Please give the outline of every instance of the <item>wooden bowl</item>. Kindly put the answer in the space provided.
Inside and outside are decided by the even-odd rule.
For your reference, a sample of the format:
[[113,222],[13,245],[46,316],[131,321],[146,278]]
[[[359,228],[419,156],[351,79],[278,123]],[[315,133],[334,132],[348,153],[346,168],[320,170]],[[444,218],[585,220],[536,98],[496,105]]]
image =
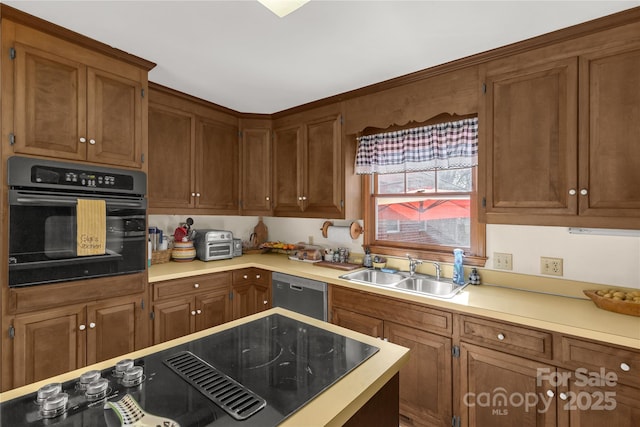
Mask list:
[[600,296],[596,294],[596,291],[592,290],[584,290],[584,294],[588,296],[595,304],[599,308],[605,310],[627,315],[638,316],[640,317],[640,303],[617,300]]

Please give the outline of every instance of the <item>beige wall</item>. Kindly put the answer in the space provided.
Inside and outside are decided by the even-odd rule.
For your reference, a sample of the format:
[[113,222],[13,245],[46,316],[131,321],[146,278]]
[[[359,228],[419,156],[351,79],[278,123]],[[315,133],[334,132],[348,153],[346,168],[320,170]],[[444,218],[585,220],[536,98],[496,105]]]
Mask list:
[[[492,257],[494,252],[504,252],[513,254],[513,273],[517,273],[535,276],[543,276],[539,273],[541,256],[556,257],[563,258],[564,279],[615,286],[640,288],[640,237],[631,237],[569,234],[567,227],[554,227],[499,225],[487,225],[487,253],[489,257],[485,269],[493,269],[493,261]],[[282,218],[267,217],[263,219],[269,230],[269,239],[290,242],[308,242],[309,236],[313,237],[314,243],[326,247],[347,247],[353,252],[362,252],[362,235],[356,240],[347,239],[332,241],[322,237],[320,229],[325,220],[319,219]],[[231,230],[235,237],[247,240],[258,221],[258,217],[224,216],[193,216],[195,228],[218,228]],[[155,225],[171,233],[187,216],[151,215],[149,225]],[[334,220],[335,225],[348,225],[350,221]]]

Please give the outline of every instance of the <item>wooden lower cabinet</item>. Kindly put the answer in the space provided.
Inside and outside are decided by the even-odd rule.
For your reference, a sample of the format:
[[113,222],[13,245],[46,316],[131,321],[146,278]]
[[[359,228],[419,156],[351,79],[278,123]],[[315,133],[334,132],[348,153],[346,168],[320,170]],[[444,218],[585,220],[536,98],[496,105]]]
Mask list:
[[384,338],[391,342],[410,349],[410,360],[400,371],[400,411],[403,421],[407,421],[416,426],[424,425],[429,426],[450,426],[452,415],[452,365],[451,338],[444,337],[413,328],[385,321],[384,328]]
[[81,304],[50,310],[16,316],[13,321],[14,335],[14,370],[13,387],[17,387],[124,354],[146,346],[146,335],[144,331],[144,311],[141,304],[142,296],[138,295],[111,299],[89,304]]
[[153,343],[156,344],[180,337],[230,321],[232,317],[230,295],[231,273],[223,272],[180,279],[171,280],[153,284],[153,307],[152,311],[153,327]]
[[551,427],[556,425],[557,409],[556,396],[557,390],[545,381],[538,379],[539,369],[544,369],[551,374],[556,372],[556,367],[520,357],[465,343],[460,344],[460,365],[461,369],[460,394],[460,418],[462,426],[482,426],[509,427],[514,426]]
[[153,328],[154,332],[154,344],[160,343],[224,323],[230,320],[229,291],[225,288],[215,292],[208,292],[192,296],[171,299],[171,300],[154,304]]
[[[400,371],[399,405],[400,409],[399,424],[410,426],[450,426],[452,421],[452,367],[451,338],[432,333],[415,326],[409,326],[391,321],[391,316],[383,318],[377,317],[372,313],[378,310],[378,303],[384,303],[390,312],[402,313],[409,319],[415,319],[420,315],[424,322],[424,327],[428,328],[430,316],[416,311],[411,313],[405,304],[399,303],[397,307],[391,301],[371,295],[332,288],[332,300],[334,304],[331,309],[332,323],[362,333],[392,342],[410,349],[410,360]],[[354,307],[359,305],[368,313],[356,312]],[[335,304],[350,305],[346,309]],[[367,300],[365,305],[361,298],[365,295]]]
[[256,268],[239,269],[233,272],[233,278],[232,307],[233,319],[237,319],[269,309],[272,305],[271,298],[271,274],[269,271]]
[[603,385],[586,385],[582,380],[576,381],[569,381],[568,387],[558,394],[559,425],[570,427],[599,427],[604,426],[631,427],[640,425],[640,389],[622,384],[617,384],[609,386]]

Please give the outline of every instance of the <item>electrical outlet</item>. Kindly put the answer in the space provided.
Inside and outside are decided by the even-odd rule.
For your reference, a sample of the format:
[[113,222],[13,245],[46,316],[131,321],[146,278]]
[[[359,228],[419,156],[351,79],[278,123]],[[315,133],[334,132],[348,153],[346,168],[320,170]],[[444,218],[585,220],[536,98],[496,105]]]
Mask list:
[[541,265],[540,270],[541,274],[553,275],[558,276],[563,276],[563,258],[540,257]]
[[493,264],[495,269],[508,270],[512,270],[512,254],[506,253],[498,253],[494,252],[494,260]]

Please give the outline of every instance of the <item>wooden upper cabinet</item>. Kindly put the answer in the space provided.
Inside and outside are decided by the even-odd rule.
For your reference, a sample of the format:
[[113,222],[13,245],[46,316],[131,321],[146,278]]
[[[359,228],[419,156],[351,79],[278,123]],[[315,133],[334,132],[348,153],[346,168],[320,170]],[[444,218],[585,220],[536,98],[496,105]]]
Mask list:
[[12,45],[13,72],[7,67],[8,79],[13,78],[14,152],[18,153],[141,168],[143,147],[146,136],[146,123],[143,90],[146,86],[146,72],[133,65],[109,59],[102,61],[99,56],[82,48],[62,42],[58,43],[50,36],[16,26],[18,30]]
[[158,104],[150,103],[149,108],[149,145],[150,149],[149,162],[148,198],[150,208],[187,208],[192,206],[193,202],[192,193],[195,180],[195,171],[191,166],[194,161],[195,139],[195,115]]
[[639,223],[640,213],[640,168],[638,162],[640,156],[640,44],[636,43],[622,47],[603,50],[580,57],[580,164],[579,203],[580,215],[626,218]]
[[273,153],[272,159],[273,169],[273,181],[274,213],[278,216],[294,216],[299,215],[302,209],[301,205],[302,179],[300,172],[302,168],[302,146],[303,142],[302,138],[303,132],[302,126],[295,125],[284,128],[277,128],[274,130]]
[[241,210],[243,215],[270,215],[272,210],[271,163],[271,128],[258,128],[244,127],[242,131],[241,146]]
[[528,67],[519,67],[512,71],[486,76],[485,113],[481,120],[485,133],[487,187],[486,198],[486,213],[510,213],[575,215],[578,201],[568,193],[570,188],[575,188],[577,176],[577,60],[576,57]]
[[343,217],[343,191],[344,163],[342,157],[342,135],[340,115],[308,120],[301,123],[274,129],[273,164],[274,212],[276,216],[292,216],[338,218]]
[[239,214],[239,134],[238,127],[205,118],[198,118],[196,126],[196,207],[212,209],[221,214]]
[[211,105],[202,101],[154,84],[150,93],[149,118],[149,205],[151,214],[167,213],[171,214],[197,212],[207,214],[237,215],[240,211],[240,143],[237,119],[227,114],[216,111]]

